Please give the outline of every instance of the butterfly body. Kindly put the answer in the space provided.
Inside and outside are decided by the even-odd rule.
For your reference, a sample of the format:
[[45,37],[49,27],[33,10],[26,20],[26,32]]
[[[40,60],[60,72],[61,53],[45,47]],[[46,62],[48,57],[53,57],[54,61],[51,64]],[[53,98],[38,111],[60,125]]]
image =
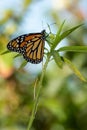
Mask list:
[[11,51],[17,52],[22,54],[25,60],[34,64],[38,64],[39,63],[43,60],[44,48],[45,41],[46,37],[45,34],[45,30],[44,30],[40,33],[31,33],[22,35],[12,40],[7,44],[7,48]]

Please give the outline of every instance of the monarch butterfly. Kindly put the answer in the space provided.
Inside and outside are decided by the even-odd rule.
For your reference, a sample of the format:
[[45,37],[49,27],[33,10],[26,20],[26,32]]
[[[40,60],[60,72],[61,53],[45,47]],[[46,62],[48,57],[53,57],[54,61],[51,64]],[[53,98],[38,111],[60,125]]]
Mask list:
[[7,48],[11,51],[17,52],[22,54],[25,60],[34,64],[38,64],[39,63],[43,60],[44,48],[45,41],[47,36],[45,35],[46,33],[44,29],[42,32],[38,33],[31,33],[22,35],[12,40],[7,44]]

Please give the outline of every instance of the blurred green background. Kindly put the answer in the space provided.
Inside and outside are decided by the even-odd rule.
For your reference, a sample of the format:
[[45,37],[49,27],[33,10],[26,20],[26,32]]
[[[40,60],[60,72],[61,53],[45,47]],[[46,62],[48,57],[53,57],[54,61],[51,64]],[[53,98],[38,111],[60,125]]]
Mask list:
[[[43,0],[4,0],[0,2],[0,52],[6,51],[6,46],[9,41],[13,38],[22,34],[34,32],[41,32],[44,28],[49,34],[49,30],[46,24],[49,24],[52,32],[55,34],[63,20],[67,20],[66,21],[64,29],[65,30],[75,25],[82,23],[85,25],[74,32],[61,42],[60,46],[69,45],[82,45],[86,46],[87,44],[87,1],[85,0]],[[70,70],[67,65],[63,65],[63,69],[59,69],[55,63],[51,61],[47,69],[47,73],[45,75],[43,82],[43,86],[40,99],[38,110],[35,119],[33,123],[32,130],[87,130],[87,84],[79,80]],[[0,130],[26,130],[31,112],[33,107],[34,99],[33,95],[35,79],[41,75],[42,65],[43,64],[35,65],[28,63],[24,68],[18,69],[23,61],[23,57],[19,57],[14,59],[12,58],[18,53],[9,53],[4,55],[0,55]],[[87,53],[75,53],[69,52],[67,53],[61,53],[61,55],[64,55],[72,61],[87,79]]]

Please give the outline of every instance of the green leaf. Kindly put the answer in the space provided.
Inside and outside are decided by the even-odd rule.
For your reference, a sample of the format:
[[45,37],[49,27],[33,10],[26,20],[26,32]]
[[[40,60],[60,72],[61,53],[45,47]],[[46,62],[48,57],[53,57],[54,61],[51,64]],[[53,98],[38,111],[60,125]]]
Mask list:
[[77,52],[87,52],[87,46],[65,46],[63,47],[62,47],[57,50],[58,52],[62,51],[66,51]]
[[87,81],[84,77],[76,67],[73,63],[72,65],[72,62],[66,58],[62,57],[64,62],[66,63],[75,74],[78,78],[79,76],[79,79],[85,82],[87,82]]
[[22,55],[20,54],[15,55],[13,58],[16,58]]
[[60,69],[61,68],[63,67],[63,62],[58,52],[56,50],[52,52],[52,54],[56,63]]
[[66,37],[71,33],[84,24],[80,24],[80,25],[74,27],[64,32],[60,35],[60,40],[59,38],[60,41]]
[[28,62],[24,60],[24,61],[21,65],[19,69],[23,68],[24,67],[25,67]]
[[46,39],[47,42],[50,47],[51,47],[54,42],[55,36],[55,35],[51,33],[52,34],[47,34],[49,35]]
[[61,32],[65,22],[65,20],[64,20],[59,29],[57,32],[56,37],[53,38],[55,38],[54,43],[52,47],[53,50],[59,42],[59,38],[60,40],[59,36]]
[[56,39],[58,35],[59,36],[62,31],[62,29],[65,23],[65,20],[64,20],[59,29],[56,36]]
[[[71,33],[84,24],[80,24],[81,25],[76,26],[62,33],[61,35],[59,35],[60,34],[60,31],[57,32],[54,42],[53,46],[52,46],[52,50],[55,49],[56,46],[58,45],[58,43],[66,37]],[[61,28],[61,27],[60,28]],[[60,30],[61,30],[61,29]]]
[[5,55],[3,54],[12,53],[8,50],[5,51],[0,53],[0,55]]

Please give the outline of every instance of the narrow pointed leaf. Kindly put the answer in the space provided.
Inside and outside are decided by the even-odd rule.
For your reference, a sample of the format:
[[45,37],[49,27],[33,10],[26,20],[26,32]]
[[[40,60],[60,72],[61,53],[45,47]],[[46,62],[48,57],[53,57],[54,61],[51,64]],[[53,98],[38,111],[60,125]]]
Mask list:
[[84,77],[76,67],[71,61],[66,58],[62,57],[65,63],[67,64],[77,77],[79,77],[79,79],[85,82],[87,82],[87,81]]
[[80,25],[74,27],[64,32],[60,35],[59,34],[59,30],[57,33],[55,38],[54,43],[52,47],[52,50],[55,49],[55,48],[61,40],[62,40],[66,37],[71,33],[84,24],[80,24]]
[[18,54],[13,57],[16,58],[22,55],[20,54]]
[[80,25],[74,27],[64,32],[60,35],[60,40],[64,39],[66,37],[71,33],[84,24],[80,24]]
[[87,52],[87,46],[65,46],[63,47],[62,47],[57,50],[58,52],[62,51],[66,51],[77,52]]
[[28,62],[24,60],[19,69],[23,68],[24,67],[25,67]]
[[3,54],[12,53],[8,50],[5,51],[0,53],[0,55],[5,55]]
[[52,54],[55,61],[58,67],[61,68],[63,67],[63,62],[58,52],[57,51],[53,51]]
[[65,20],[64,20],[59,29],[57,33],[56,37],[59,36],[62,31],[62,29],[65,23]]
[[64,20],[59,29],[57,32],[56,36],[55,37],[54,43],[52,47],[53,50],[59,42],[59,38],[60,40],[59,36],[62,30],[63,26],[65,22],[65,20]]

